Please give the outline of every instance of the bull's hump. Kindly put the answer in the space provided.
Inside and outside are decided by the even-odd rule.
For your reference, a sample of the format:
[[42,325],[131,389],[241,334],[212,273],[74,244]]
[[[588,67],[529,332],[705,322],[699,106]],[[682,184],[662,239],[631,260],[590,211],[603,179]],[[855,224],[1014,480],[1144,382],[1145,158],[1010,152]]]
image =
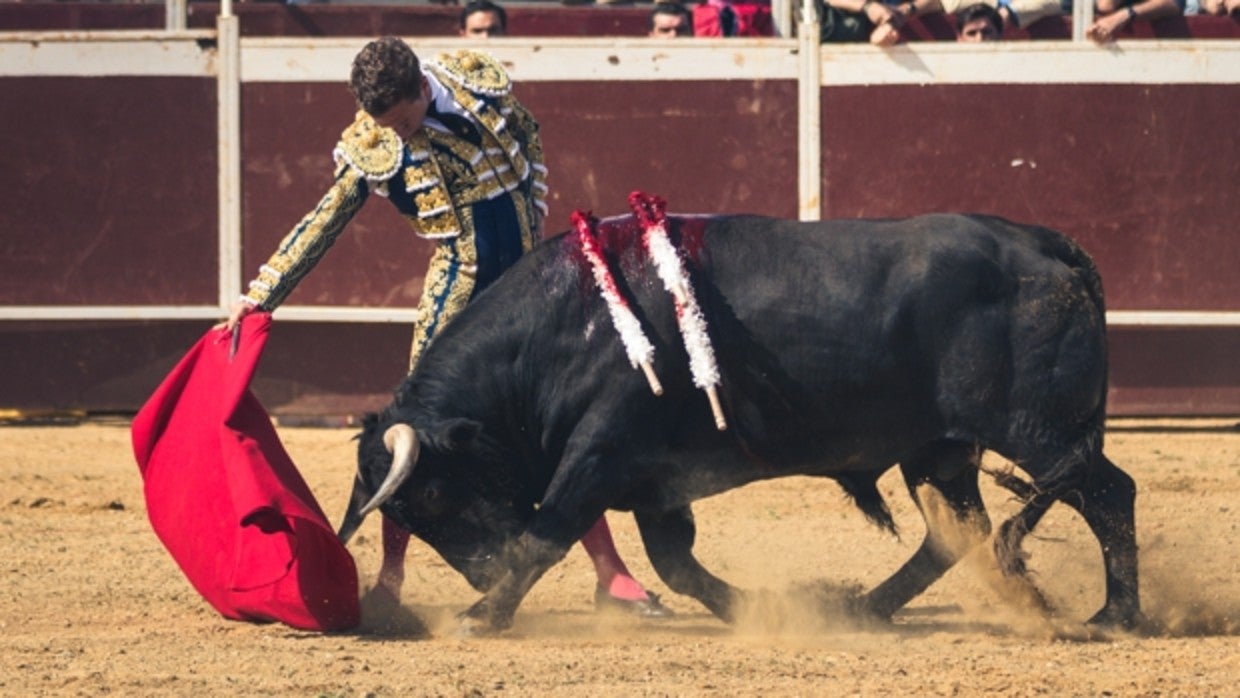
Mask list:
[[[634,215],[628,214],[599,219],[595,234],[604,253],[613,258],[620,258],[636,254],[644,258],[647,253],[643,242],[644,228]],[[706,214],[678,214],[667,216],[667,232],[670,240],[691,262],[699,259],[704,246],[704,239],[708,223],[718,217]]]

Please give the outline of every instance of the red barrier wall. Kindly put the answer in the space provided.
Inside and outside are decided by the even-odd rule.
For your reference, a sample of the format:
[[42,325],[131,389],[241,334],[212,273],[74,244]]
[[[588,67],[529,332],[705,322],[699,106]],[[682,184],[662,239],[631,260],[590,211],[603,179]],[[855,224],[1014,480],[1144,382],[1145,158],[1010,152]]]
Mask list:
[[967,211],[989,213],[1057,228],[1075,237],[1096,259],[1106,284],[1109,309],[1220,310],[1240,308],[1240,280],[1234,217],[1238,212],[1235,191],[1240,179],[1240,147],[1224,134],[1234,132],[1239,88],[1184,85],[940,85],[919,87],[903,86],[835,87],[823,90],[824,196],[826,214],[833,217],[905,216],[928,211]]
[[24,305],[199,304],[216,302],[217,228],[216,81],[202,78],[126,77],[108,78],[3,78],[0,105],[0,149],[5,163],[0,179],[5,196],[3,252],[0,256],[0,303]]
[[[830,216],[898,216],[945,210],[983,211],[1056,227],[1078,238],[1099,262],[1112,310],[1226,310],[1240,309],[1240,249],[1235,238],[1240,151],[1233,134],[1240,84],[991,85],[955,84],[822,88],[823,210]],[[9,194],[0,225],[0,303],[9,306],[215,306],[218,237],[215,81],[207,77],[0,77],[0,153],[0,187]],[[797,88],[792,80],[640,81],[522,83],[518,94],[541,120],[551,173],[550,232],[564,229],[573,207],[607,215],[624,210],[624,195],[635,187],[662,194],[681,212],[753,212],[786,217],[797,216]],[[0,408],[133,411],[210,321],[5,321],[0,332]],[[245,83],[242,88],[244,273],[247,278],[329,184],[331,148],[354,111],[348,92],[338,83]],[[351,414],[383,404],[404,368],[409,329],[399,324],[278,322],[257,384],[263,401],[277,414]],[[1112,414],[1240,414],[1240,327],[1112,327]],[[369,206],[291,300],[294,305],[413,307],[428,250],[382,202]]]

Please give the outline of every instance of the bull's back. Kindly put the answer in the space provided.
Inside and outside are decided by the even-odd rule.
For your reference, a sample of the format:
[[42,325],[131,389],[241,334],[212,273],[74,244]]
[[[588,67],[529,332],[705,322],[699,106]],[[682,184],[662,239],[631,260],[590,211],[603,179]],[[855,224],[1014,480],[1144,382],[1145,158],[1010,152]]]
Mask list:
[[922,314],[933,313],[939,326],[961,310],[970,312],[1006,304],[1014,306],[1056,285],[1066,293],[1078,294],[1102,312],[1101,288],[1091,260],[1067,237],[1049,229],[1012,223],[998,218],[937,213],[908,219],[800,222],[749,216],[723,217],[710,222],[705,234],[709,280],[748,323],[782,333],[816,329],[825,339],[863,332],[867,334],[910,331],[900,323],[932,320]]
[[814,363],[842,359],[850,347],[878,359],[906,343],[924,341],[922,324],[934,318],[939,326],[958,310],[970,310],[1011,300],[1019,291],[1016,280],[1031,266],[1026,242],[1000,239],[986,226],[963,216],[936,216],[894,221],[846,221],[794,222],[755,217],[721,218],[706,229],[707,276],[729,308],[745,326],[767,342],[785,344],[790,352],[832,349],[831,356],[819,356]]
[[[716,320],[736,327],[724,335],[738,342],[724,350],[734,386],[755,396],[758,410],[783,409],[798,433],[814,422],[828,429],[903,425],[889,433],[909,433],[910,444],[933,432],[995,420],[994,430],[1020,400],[1051,405],[1085,419],[1100,407],[1105,388],[1105,338],[1101,292],[1091,261],[1071,240],[1052,230],[1014,224],[997,218],[956,215],[932,215],[903,220],[798,222],[755,217],[724,217],[709,224],[705,236],[709,282],[717,293]],[[1047,367],[1063,371],[1061,385],[1047,385]]]

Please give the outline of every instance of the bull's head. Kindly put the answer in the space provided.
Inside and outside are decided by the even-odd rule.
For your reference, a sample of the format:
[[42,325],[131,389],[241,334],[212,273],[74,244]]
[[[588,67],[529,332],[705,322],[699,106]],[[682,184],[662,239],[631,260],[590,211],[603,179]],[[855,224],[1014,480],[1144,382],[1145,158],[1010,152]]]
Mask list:
[[367,418],[359,439],[358,470],[349,504],[337,536],[346,544],[368,514],[378,508],[384,516],[430,545],[477,590],[486,592],[508,569],[504,556],[510,542],[518,536],[526,516],[513,505],[513,496],[491,486],[501,478],[488,476],[481,464],[491,461],[479,453],[480,424],[467,420],[453,420],[416,430],[407,422],[383,422],[375,415]]

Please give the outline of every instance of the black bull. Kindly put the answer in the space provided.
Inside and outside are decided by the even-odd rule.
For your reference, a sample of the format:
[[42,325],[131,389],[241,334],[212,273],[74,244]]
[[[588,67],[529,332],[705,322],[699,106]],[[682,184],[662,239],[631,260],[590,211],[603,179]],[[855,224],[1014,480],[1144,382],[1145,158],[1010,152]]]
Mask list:
[[718,362],[720,400],[729,428],[718,431],[703,393],[693,385],[672,299],[652,270],[634,218],[606,219],[597,232],[617,285],[655,349],[653,366],[665,389],[658,397],[629,361],[574,234],[543,243],[471,303],[434,341],[383,413],[368,416],[359,446],[359,472],[340,536],[347,541],[393,466],[393,451],[410,454],[413,470],[380,497],[382,513],[432,546],[484,596],[462,615],[468,630],[505,629],[528,590],[607,509],[632,510],[652,566],[670,590],[696,598],[723,620],[734,621],[743,593],[711,574],[694,556],[692,501],[755,481],[797,474],[834,478],[873,522],[893,526],[875,481],[895,463],[924,515],[925,485],[937,490],[956,514],[954,522],[926,516],[927,537],[908,563],[858,601],[868,614],[887,618],[943,575],[965,552],[943,542],[990,533],[978,486],[979,454],[990,448],[1018,465],[1033,481],[1008,480],[1025,497],[1022,509],[1002,524],[993,540],[1000,567],[1009,574],[1024,573],[1020,541],[1058,500],[1078,511],[1101,544],[1107,598],[1093,623],[1131,627],[1139,621],[1133,480],[1102,454],[1107,376],[1104,304],[1100,279],[1090,258],[1070,239],[1054,231],[982,216],[932,215],[905,220],[802,223],[758,217],[670,217],[668,227],[686,265]]

